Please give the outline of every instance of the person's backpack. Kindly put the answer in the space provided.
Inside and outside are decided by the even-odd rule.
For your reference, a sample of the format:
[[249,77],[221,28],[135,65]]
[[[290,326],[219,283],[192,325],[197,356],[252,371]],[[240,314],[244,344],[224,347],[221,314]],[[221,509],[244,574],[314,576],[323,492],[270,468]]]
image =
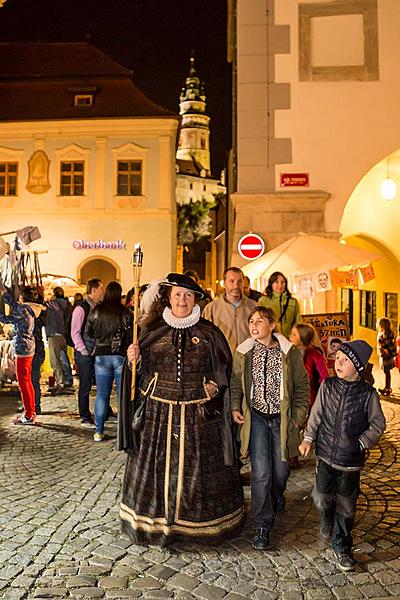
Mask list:
[[72,316],[75,309],[79,306],[83,308],[85,314],[81,329],[81,332],[83,332],[85,328],[86,323],[91,310],[90,304],[85,300],[77,303],[75,307],[70,307],[73,309],[67,312],[70,313],[66,315],[65,322],[65,337],[67,345],[73,348],[75,347],[71,334],[71,330]]

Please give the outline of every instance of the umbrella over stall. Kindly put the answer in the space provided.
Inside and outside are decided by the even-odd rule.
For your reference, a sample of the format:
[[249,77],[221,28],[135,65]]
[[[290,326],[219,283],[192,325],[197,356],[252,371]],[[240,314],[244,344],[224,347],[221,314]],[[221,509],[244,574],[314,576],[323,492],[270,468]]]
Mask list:
[[343,243],[336,239],[314,236],[299,232],[299,233],[252,262],[242,267],[243,272],[253,281],[259,281],[262,286],[269,275],[275,271],[279,271],[289,277],[326,270],[327,271],[341,267],[358,268],[382,257],[382,254],[375,253]]

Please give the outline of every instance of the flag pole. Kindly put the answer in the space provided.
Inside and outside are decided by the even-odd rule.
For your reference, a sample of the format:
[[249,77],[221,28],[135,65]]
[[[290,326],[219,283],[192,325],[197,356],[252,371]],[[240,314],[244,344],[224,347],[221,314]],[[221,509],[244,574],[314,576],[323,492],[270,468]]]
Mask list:
[[[133,269],[134,306],[133,329],[133,343],[136,344],[138,337],[139,297],[140,282],[143,258],[143,254],[141,244],[137,243],[135,246],[132,259]],[[136,372],[136,358],[132,362],[131,398],[133,401],[135,396]]]

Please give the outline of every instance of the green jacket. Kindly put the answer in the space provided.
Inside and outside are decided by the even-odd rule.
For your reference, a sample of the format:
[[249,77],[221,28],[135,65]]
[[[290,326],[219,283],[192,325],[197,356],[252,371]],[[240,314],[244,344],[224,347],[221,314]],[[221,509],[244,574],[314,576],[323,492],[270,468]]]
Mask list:
[[[300,429],[305,422],[307,414],[309,393],[309,381],[300,351],[280,333],[274,333],[273,337],[278,341],[282,354],[281,410],[281,458],[286,461],[295,456],[299,455],[298,448],[300,441]],[[252,364],[253,350],[255,342],[252,338],[248,338],[235,351],[233,359],[233,369],[230,386],[231,400],[231,409],[240,411],[244,417],[245,421],[241,428],[240,434],[241,446],[241,457],[244,459],[248,457],[251,431],[251,413],[253,388],[252,377]]]
[[259,299],[258,304],[265,307],[270,308],[273,310],[275,317],[278,323],[278,329],[285,337],[289,337],[292,327],[301,321],[299,304],[296,298],[290,297],[285,313],[281,321],[278,321],[285,308],[287,300],[287,293],[285,292],[278,294],[274,292],[271,299],[267,296],[263,296]]

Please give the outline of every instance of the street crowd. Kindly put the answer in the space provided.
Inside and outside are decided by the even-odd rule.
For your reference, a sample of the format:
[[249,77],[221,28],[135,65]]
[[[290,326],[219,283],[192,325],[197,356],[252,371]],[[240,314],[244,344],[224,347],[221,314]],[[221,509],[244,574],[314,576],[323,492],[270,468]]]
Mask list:
[[[32,426],[41,410],[40,370],[45,354],[43,338],[44,327],[55,381],[49,393],[69,393],[74,387],[67,345],[74,347],[74,362],[79,380],[78,403],[81,426],[94,429],[94,442],[103,442],[105,421],[118,418],[118,446],[127,455],[120,510],[121,528],[135,543],[164,545],[182,539],[214,542],[240,534],[245,518],[240,466],[249,461],[251,466],[251,522],[254,529],[253,547],[266,551],[276,515],[285,510],[285,491],[291,468],[299,467],[298,456],[308,456],[314,444],[317,462],[313,499],[320,513],[320,535],[330,540],[340,568],[345,571],[355,570],[352,535],[362,470],[368,450],[375,445],[386,427],[378,393],[365,377],[372,349],[364,340],[343,341],[335,355],[335,374],[330,377],[315,329],[310,324],[302,323],[298,302],[291,294],[284,273],[273,273],[263,294],[251,289],[240,268],[228,267],[224,274],[224,293],[213,300],[200,286],[196,272],[172,273],[140,289],[139,339],[132,343],[132,289],[123,301],[121,285],[113,280],[105,287],[98,277],[88,280],[86,297],[76,297],[71,305],[61,288],[55,288],[51,300],[44,300],[38,287],[23,287],[19,301],[2,285],[3,300],[9,305],[8,315],[0,311],[0,323],[13,323],[17,378],[24,410],[14,421],[15,425]],[[390,391],[390,373],[395,361],[395,338],[387,318],[378,320],[378,352],[387,382],[382,393]],[[115,382],[118,401],[118,417],[111,412],[110,397]],[[94,381],[97,387],[93,416],[90,410],[89,396]]]

